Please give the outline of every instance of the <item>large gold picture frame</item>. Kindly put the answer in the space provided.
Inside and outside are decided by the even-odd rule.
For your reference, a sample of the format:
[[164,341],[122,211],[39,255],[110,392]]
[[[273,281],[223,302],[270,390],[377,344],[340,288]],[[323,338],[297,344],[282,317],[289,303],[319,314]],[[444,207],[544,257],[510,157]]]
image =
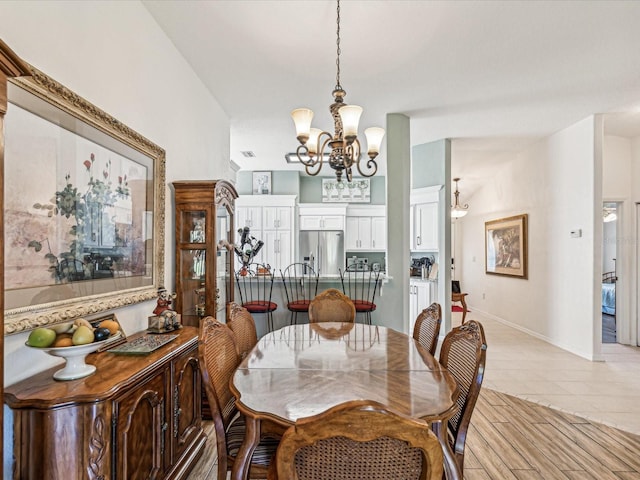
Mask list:
[[8,96],[9,105],[5,119],[5,309],[4,335],[11,334],[80,317],[92,317],[102,312],[155,298],[164,278],[165,208],[165,154],[164,150],[34,67],[29,65],[31,76],[9,79]]
[[502,275],[526,279],[528,275],[528,233],[527,228],[528,214],[514,216],[485,222],[485,265],[487,274]]

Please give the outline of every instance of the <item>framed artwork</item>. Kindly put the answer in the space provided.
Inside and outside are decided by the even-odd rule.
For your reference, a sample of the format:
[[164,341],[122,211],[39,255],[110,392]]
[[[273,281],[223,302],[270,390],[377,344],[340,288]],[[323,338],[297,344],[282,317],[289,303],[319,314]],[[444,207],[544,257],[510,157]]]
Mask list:
[[253,172],[253,176],[252,191],[254,195],[267,195],[271,194],[272,189],[271,184],[271,172],[261,171]]
[[526,279],[528,274],[527,267],[527,248],[528,240],[527,223],[528,217],[526,213],[516,216],[485,222],[485,259],[486,273],[489,274],[509,276]]
[[350,182],[344,180],[340,182],[332,178],[322,178],[322,203],[338,202],[357,203],[370,203],[370,179],[366,178],[354,179]]
[[31,75],[10,80],[8,86],[8,106],[5,122],[5,203],[5,312],[4,334],[11,334],[80,317],[91,317],[111,309],[156,298],[164,276],[165,151],[161,148],[30,65]]

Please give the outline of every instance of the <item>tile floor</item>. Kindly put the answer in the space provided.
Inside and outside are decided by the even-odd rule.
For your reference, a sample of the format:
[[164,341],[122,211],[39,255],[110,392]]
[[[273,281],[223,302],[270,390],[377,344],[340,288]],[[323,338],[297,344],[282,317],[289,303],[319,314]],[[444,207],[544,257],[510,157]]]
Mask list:
[[[618,344],[606,344],[602,347],[606,362],[591,362],[475,312],[467,317],[480,321],[484,327],[488,345],[486,371],[483,386],[627,431],[640,435],[640,348],[623,346]],[[207,451],[190,476],[188,480],[216,479],[217,461],[214,441],[207,442]],[[215,438],[211,423],[207,422],[209,439]],[[461,314],[454,313],[454,325],[460,324]]]
[[[483,323],[488,345],[486,371],[483,386],[627,431],[640,435],[640,348],[613,344],[603,344],[604,362],[592,362],[474,312],[472,316],[467,315],[467,319],[472,318]],[[460,314],[454,314],[454,325],[459,323]]]

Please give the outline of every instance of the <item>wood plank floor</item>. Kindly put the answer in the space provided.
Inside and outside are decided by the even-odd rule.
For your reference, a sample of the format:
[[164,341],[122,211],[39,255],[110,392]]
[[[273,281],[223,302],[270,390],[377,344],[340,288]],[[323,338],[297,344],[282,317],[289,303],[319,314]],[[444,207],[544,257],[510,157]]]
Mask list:
[[[474,412],[467,440],[464,476],[465,480],[538,480],[640,480],[640,436],[635,435],[489,389],[483,388]],[[216,479],[217,471],[216,466],[215,439],[210,423],[208,423],[209,440],[205,453],[188,480]]]

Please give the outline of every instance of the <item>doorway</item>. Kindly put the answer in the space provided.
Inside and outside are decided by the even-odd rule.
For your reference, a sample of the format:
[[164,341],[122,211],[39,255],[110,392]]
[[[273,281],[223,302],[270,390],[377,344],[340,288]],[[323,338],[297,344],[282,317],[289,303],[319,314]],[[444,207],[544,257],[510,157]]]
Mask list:
[[616,263],[616,259],[618,255],[617,248],[617,238],[619,211],[619,205],[614,202],[603,202],[603,241],[602,264],[602,343],[617,343],[617,333],[618,329],[616,311],[617,313],[617,297],[616,293],[618,281]]

